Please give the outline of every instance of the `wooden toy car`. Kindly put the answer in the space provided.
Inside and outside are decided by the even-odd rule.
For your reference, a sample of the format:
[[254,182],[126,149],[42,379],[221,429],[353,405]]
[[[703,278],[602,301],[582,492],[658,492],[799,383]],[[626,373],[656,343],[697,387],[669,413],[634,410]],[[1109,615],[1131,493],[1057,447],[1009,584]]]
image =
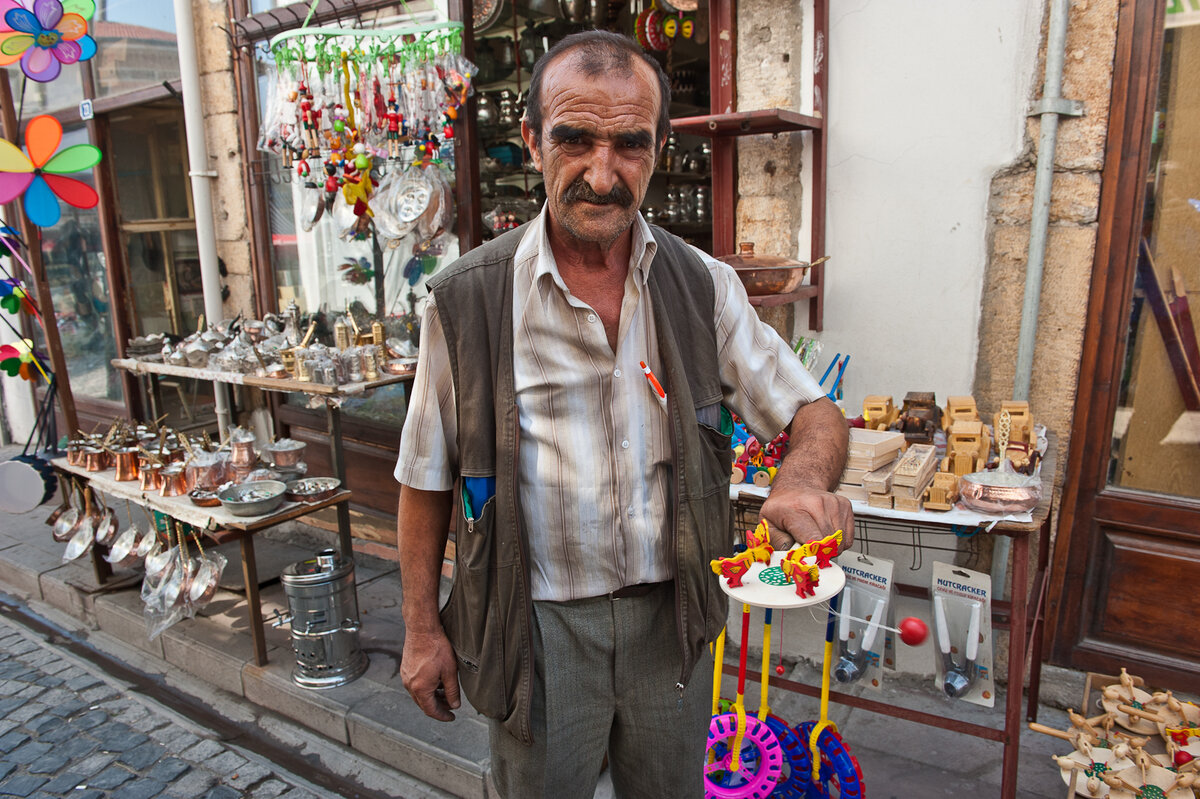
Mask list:
[[895,407],[892,397],[885,395],[869,395],[863,399],[863,419],[867,429],[882,430],[887,430],[895,423],[900,413]]
[[957,421],[952,425],[947,440],[947,454],[942,460],[940,471],[951,473],[958,477],[982,470],[987,464],[990,452],[991,440],[987,430],[980,421]]
[[942,511],[948,511],[952,509],[959,496],[958,483],[958,476],[948,472],[939,471],[935,474],[931,483],[926,487],[924,495],[924,507],[929,510]]
[[957,421],[981,421],[974,398],[970,396],[952,396],[947,398],[947,403],[941,421],[943,429],[948,433],[953,423]]
[[899,417],[890,429],[903,432],[907,444],[932,444],[936,430],[940,425],[941,409],[937,406],[934,392],[907,392]]

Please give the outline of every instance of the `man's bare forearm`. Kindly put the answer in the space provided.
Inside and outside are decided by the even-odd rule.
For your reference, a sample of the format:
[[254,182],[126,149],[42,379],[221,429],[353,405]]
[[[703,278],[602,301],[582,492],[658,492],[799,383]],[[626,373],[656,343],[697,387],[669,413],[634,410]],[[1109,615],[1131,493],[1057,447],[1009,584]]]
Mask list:
[[407,630],[419,633],[430,633],[441,629],[438,613],[440,576],[448,534],[453,494],[449,491],[424,491],[401,485],[398,515],[398,549],[403,595],[403,616]]
[[848,429],[842,413],[830,399],[823,398],[800,407],[789,426],[789,454],[784,459],[773,483],[773,488],[806,488],[830,491],[837,487],[844,469],[848,444]]

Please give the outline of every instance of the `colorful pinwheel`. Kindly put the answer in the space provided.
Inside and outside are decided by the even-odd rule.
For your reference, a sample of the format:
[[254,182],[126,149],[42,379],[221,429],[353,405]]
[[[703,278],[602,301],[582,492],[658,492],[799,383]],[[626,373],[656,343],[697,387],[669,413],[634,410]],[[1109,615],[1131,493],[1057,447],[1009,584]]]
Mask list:
[[23,310],[39,318],[36,308],[18,279],[9,278],[0,281],[0,307],[14,315]]
[[99,162],[102,156],[99,148],[90,144],[73,145],[55,154],[62,138],[62,125],[52,116],[44,115],[33,118],[25,129],[27,155],[10,142],[0,139],[0,204],[8,203],[24,193],[25,214],[33,224],[43,227],[53,226],[61,216],[58,198],[76,208],[92,208],[98,204],[98,195],[92,187],[78,180],[63,175],[89,169]]
[[32,382],[40,371],[46,378],[46,376],[32,348],[32,340],[25,338],[15,344],[0,346],[0,369],[12,377],[19,377]]
[[28,78],[40,82],[51,82],[59,76],[63,64],[71,64],[92,58],[97,52],[95,41],[88,34],[88,21],[96,9],[94,0],[34,0],[31,11],[19,0],[0,0],[0,67],[20,60],[21,69]]

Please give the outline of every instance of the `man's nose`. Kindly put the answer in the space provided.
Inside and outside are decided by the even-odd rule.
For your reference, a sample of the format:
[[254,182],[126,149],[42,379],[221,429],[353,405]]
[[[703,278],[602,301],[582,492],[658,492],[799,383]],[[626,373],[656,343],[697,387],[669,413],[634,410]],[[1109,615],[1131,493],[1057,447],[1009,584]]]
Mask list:
[[596,193],[603,196],[608,194],[621,181],[616,171],[616,157],[612,146],[606,143],[598,143],[591,148],[587,170],[584,177],[587,182]]

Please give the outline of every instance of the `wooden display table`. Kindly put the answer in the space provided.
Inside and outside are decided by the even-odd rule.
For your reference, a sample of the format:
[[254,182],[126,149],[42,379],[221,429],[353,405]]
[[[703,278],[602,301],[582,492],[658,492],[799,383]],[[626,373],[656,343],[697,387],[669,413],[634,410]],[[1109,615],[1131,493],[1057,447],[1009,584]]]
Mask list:
[[[216,544],[239,540],[247,598],[247,613],[257,665],[265,665],[267,661],[265,639],[254,545],[254,533],[327,507],[347,508],[352,492],[343,489],[325,500],[310,503],[286,502],[270,514],[248,517],[234,515],[222,506],[207,508],[195,505],[187,496],[163,497],[154,492],[142,492],[137,481],[116,482],[114,469],[90,473],[81,467],[68,464],[64,457],[50,461],[57,471],[72,478],[85,481],[106,497],[124,499],[188,524],[200,530]],[[98,581],[102,584],[111,576],[111,567],[101,557],[97,547],[92,547],[92,559]],[[349,550],[343,550],[343,557],[349,556]]]
[[[291,379],[276,379],[207,369],[203,369],[130,359],[115,359],[110,362],[115,367],[129,371],[148,380],[161,376],[183,377],[288,393],[300,393],[320,398],[325,405],[333,475],[346,485],[346,474],[342,441],[340,405],[343,399],[361,394],[372,389],[413,380],[413,373],[398,375],[385,374],[374,380],[332,386]],[[339,502],[336,507],[340,550],[343,557],[353,557],[348,502]]]

